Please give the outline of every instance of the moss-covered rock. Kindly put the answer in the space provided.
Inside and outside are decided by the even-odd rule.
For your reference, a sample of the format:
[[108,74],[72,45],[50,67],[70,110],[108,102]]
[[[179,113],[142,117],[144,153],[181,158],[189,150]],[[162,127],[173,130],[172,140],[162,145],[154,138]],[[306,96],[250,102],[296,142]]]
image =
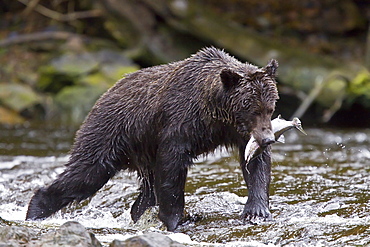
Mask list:
[[75,54],[67,53],[51,60],[49,64],[43,66],[39,68],[40,77],[37,83],[38,87],[41,91],[48,92],[56,94],[65,87],[76,85],[83,85],[103,87],[107,88],[111,86],[120,78],[125,74],[135,71],[139,68],[120,51],[106,50],[102,50],[95,52],[86,52]]
[[356,100],[358,98],[364,106],[369,107],[370,107],[370,71],[365,69],[361,71],[350,81],[348,89],[348,102],[352,102]]
[[42,102],[42,97],[38,94],[29,86],[24,84],[14,83],[0,83],[0,100],[1,104],[14,111],[19,113],[24,110]]
[[104,49],[99,51],[78,53],[74,54],[67,53],[51,60],[51,62],[39,68],[40,76],[37,85],[38,90],[51,96],[52,101],[57,107],[52,110],[56,112],[52,116],[57,116],[65,122],[81,123],[99,96],[112,86],[117,81],[126,74],[136,71],[140,68],[135,64],[121,52],[113,50]]
[[63,88],[55,97],[55,101],[60,113],[59,115],[62,121],[69,123],[69,122],[76,123],[81,123],[84,119],[98,98],[102,94],[106,91],[106,88],[98,86],[96,87],[76,85]]
[[46,65],[42,66],[41,66],[38,71],[39,75],[39,79],[37,81],[37,89],[43,92],[50,93],[54,94],[59,92],[64,87],[68,86],[73,85],[78,78],[78,75],[74,74],[62,73],[59,71],[53,66],[49,64]]

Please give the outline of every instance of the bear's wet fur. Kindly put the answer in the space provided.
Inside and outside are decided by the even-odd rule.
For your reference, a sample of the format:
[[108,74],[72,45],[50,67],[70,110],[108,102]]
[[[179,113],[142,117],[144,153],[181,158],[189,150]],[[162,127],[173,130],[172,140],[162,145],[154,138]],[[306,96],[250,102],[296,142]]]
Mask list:
[[263,219],[271,219],[271,214],[269,208],[269,189],[271,178],[271,146],[269,145],[263,150],[262,154],[251,160],[248,164],[242,163],[242,167],[244,167],[247,169],[243,169],[243,175],[247,185],[248,191],[248,198],[242,213],[242,218],[254,224],[259,220],[255,218],[261,217]]
[[[204,49],[184,60],[143,69],[128,75],[119,81],[100,98],[92,109],[77,133],[65,171],[49,186],[39,189],[31,199],[26,218],[34,220],[48,217],[57,211],[74,201],[81,201],[93,195],[111,178],[120,170],[136,171],[141,180],[140,193],[131,210],[132,219],[136,222],[148,207],[159,205],[159,216],[169,231],[174,231],[183,217],[184,203],[184,189],[188,169],[198,155],[214,151],[218,146],[237,147],[240,151],[240,161],[244,173],[246,165],[243,156],[247,142],[252,134],[261,147],[266,147],[275,140],[271,128],[271,119],[278,96],[275,77],[278,62],[271,60],[265,67],[259,68],[253,65],[241,62],[221,50],[212,47]],[[243,217],[260,215],[260,202],[256,201],[245,213]],[[258,181],[260,174],[249,167],[250,174],[245,174],[245,179]],[[258,191],[249,186],[249,190]],[[258,194],[255,198],[260,201]]]

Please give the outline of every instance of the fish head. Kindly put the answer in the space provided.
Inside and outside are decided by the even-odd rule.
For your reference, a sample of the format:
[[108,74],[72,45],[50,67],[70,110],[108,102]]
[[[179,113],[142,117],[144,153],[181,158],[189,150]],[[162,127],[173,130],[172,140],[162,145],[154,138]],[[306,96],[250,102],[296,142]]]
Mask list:
[[296,117],[295,116],[291,122],[294,127],[298,130],[305,135],[307,135],[307,134],[304,130],[301,123],[300,119]]

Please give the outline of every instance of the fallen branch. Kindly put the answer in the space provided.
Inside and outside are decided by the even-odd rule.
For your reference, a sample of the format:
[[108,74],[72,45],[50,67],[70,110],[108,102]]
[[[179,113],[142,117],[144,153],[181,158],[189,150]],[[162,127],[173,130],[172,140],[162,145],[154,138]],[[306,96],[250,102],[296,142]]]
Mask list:
[[320,93],[323,88],[326,84],[324,81],[324,78],[320,76],[317,76],[314,88],[313,88],[309,94],[303,101],[300,106],[296,110],[292,116],[292,118],[295,117],[301,118],[309,107],[314,101]]
[[82,37],[84,36],[73,33],[61,31],[50,31],[46,32],[38,32],[29,34],[25,34],[19,35],[5,39],[0,41],[0,47],[5,47],[7,46],[19,44],[46,40],[65,40],[69,39],[73,37]]
[[23,11],[22,15],[25,16],[29,15],[34,9],[36,5],[37,6],[40,0],[30,0],[28,4],[27,5],[26,9]]
[[41,5],[34,2],[33,5],[35,6],[29,6],[30,2],[26,0],[17,0],[20,2],[28,7],[28,8],[33,9],[39,13],[47,17],[58,21],[65,22],[74,21],[74,20],[87,18],[98,17],[102,16],[102,11],[98,9],[76,12],[66,14],[62,14],[56,11],[51,10]]
[[365,64],[368,70],[370,70],[370,25],[369,23],[368,29],[366,41],[366,49],[365,60]]

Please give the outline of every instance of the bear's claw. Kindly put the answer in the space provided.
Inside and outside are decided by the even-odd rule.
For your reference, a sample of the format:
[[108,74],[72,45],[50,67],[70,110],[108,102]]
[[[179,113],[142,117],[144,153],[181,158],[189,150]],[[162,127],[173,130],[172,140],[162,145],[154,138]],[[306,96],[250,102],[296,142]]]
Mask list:
[[265,221],[273,219],[269,209],[265,206],[261,204],[247,203],[245,206],[245,207],[242,214],[241,213],[241,218],[247,222],[254,224],[256,224],[262,220]]

